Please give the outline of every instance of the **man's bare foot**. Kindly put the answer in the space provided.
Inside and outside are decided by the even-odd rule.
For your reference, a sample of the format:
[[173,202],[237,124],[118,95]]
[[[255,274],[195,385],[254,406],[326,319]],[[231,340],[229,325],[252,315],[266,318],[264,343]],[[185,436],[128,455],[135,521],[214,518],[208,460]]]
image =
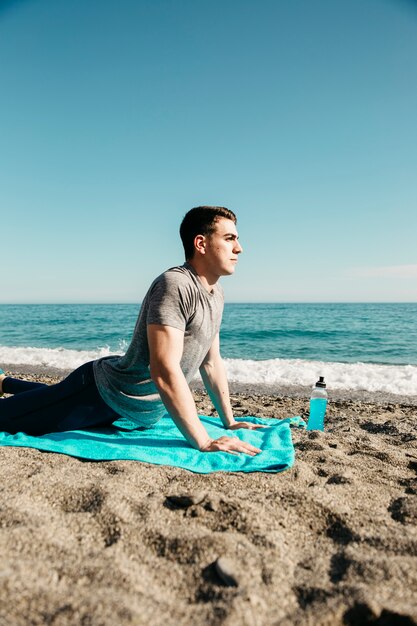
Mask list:
[[3,371],[3,370],[0,369],[0,396],[4,395],[3,394],[2,384],[4,379],[6,378],[6,376]]

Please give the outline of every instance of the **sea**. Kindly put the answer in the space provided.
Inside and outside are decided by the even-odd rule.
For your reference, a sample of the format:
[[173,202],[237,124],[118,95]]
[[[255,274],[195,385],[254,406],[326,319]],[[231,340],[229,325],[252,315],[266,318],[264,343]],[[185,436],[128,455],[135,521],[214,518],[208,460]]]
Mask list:
[[[312,386],[319,376],[324,376],[329,389],[380,392],[405,396],[417,396],[417,303],[269,303],[227,303],[225,307],[221,332],[221,348],[230,382],[254,386],[261,385],[272,389],[285,386]],[[0,367],[18,365],[39,366],[70,370],[89,360],[116,354],[123,354],[129,344],[141,304],[2,304],[0,308]]]

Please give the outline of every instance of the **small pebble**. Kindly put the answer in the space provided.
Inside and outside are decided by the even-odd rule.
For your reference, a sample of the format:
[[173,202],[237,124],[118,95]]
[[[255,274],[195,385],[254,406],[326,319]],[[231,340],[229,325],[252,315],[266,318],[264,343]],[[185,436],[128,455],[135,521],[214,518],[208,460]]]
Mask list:
[[206,492],[193,492],[191,493],[172,494],[167,496],[167,501],[172,505],[178,508],[187,508],[191,506],[196,505],[200,503],[204,500],[206,496]]
[[328,479],[327,483],[330,484],[351,484],[352,482],[353,481],[349,478],[343,475],[335,474]]
[[239,578],[236,572],[236,566],[231,560],[226,557],[219,557],[215,562],[215,568],[216,572],[225,585],[233,587],[239,587]]

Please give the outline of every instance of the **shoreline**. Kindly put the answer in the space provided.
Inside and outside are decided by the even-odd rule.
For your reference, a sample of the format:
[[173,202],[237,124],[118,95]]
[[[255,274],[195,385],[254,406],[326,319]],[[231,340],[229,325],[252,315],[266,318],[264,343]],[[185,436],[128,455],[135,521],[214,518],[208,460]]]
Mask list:
[[[417,395],[406,395],[394,394],[380,391],[374,392],[363,390],[341,390],[328,388],[329,404],[333,401],[340,401],[347,402],[351,401],[369,404],[384,405],[389,404],[407,406],[417,406]],[[279,385],[255,384],[251,385],[237,382],[229,382],[230,394],[268,396],[275,398],[310,399],[311,387],[292,385]],[[72,370],[65,370],[50,366],[23,364],[6,364],[2,366],[7,374],[15,377],[45,382],[49,384],[54,384],[69,374]],[[202,381],[193,381],[190,385],[193,391],[205,393]]]

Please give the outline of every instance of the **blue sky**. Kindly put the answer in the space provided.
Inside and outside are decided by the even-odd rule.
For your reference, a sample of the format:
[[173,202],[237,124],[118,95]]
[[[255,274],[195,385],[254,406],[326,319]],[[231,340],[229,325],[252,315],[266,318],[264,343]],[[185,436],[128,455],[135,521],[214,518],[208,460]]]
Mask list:
[[177,228],[185,211],[198,204],[225,204],[238,214],[238,226],[244,251],[234,277],[222,280],[228,301],[417,301],[417,3],[400,0],[291,0],[22,0],[0,2],[0,231],[3,266],[0,285],[0,302],[133,302],[141,300],[151,280],[164,269],[184,261]]

